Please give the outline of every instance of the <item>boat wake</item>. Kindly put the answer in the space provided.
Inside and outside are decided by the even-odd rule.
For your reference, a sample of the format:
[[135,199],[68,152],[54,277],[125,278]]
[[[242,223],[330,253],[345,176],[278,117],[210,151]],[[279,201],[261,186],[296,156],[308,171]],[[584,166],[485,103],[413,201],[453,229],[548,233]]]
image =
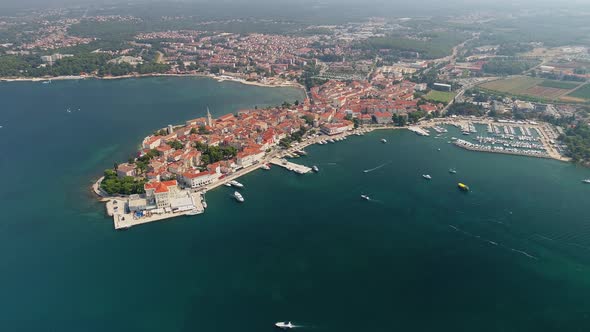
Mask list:
[[509,247],[488,239],[486,239],[478,235],[473,234],[463,230],[453,225],[447,225],[452,229],[469,237],[475,238],[479,240],[481,240],[491,245],[497,246],[509,250],[513,252],[519,253],[529,258],[536,260],[540,259],[539,258],[528,253],[528,252]]
[[364,173],[369,173],[379,169],[391,163],[391,161],[388,162],[371,169],[363,170]]

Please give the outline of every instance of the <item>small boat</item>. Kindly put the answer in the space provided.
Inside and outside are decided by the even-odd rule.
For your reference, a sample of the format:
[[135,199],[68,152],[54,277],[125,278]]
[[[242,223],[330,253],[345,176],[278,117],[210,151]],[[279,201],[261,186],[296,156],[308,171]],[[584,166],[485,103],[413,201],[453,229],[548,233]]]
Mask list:
[[307,152],[303,151],[304,150],[300,150],[295,152],[300,155],[305,156],[307,155]]
[[588,184],[590,184],[590,178],[589,179],[585,179],[581,182]]
[[237,191],[235,191],[233,195],[236,200],[241,203],[244,202],[244,199],[242,195]]
[[332,139],[329,139],[328,142],[330,143],[334,143],[336,142]]
[[315,172],[319,172],[319,169],[315,164],[312,168],[313,171]]
[[422,177],[425,179],[430,180],[433,178],[428,174],[423,174]]
[[458,188],[463,191],[468,191],[470,190],[468,186],[462,183],[458,183]]
[[230,184],[231,185],[238,188],[243,188],[244,186],[244,185],[234,180],[233,180],[229,182]]
[[370,200],[370,197],[367,195],[361,195],[361,197],[360,195],[361,199],[366,200]]
[[228,187],[232,187],[232,184],[230,183],[225,183],[224,186]]
[[438,147],[437,151],[441,151],[440,147],[439,149]]
[[291,329],[297,327],[290,322],[278,322],[274,324],[276,325],[275,326],[281,329]]
[[196,209],[194,209],[190,210],[190,211],[186,213],[186,215],[191,216],[196,215],[201,213],[200,211]]
[[470,135],[470,132],[465,131],[461,133],[464,135]]
[[458,173],[457,172],[455,169],[451,168],[450,170],[449,168],[449,173],[454,174]]
[[383,143],[387,143],[387,140],[385,139],[381,139],[382,144]]
[[263,164],[261,168],[264,170],[269,170],[272,168],[267,164]]

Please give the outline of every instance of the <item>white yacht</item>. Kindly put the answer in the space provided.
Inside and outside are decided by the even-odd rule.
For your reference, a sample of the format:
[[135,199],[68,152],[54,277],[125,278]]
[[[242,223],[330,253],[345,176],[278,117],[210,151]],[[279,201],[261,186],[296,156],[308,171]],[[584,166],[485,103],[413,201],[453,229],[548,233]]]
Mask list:
[[275,326],[282,329],[291,329],[297,327],[290,322],[277,322],[276,324],[275,322]]
[[584,179],[583,182],[587,184],[590,184],[590,178],[588,179]]
[[237,191],[235,191],[233,197],[234,195],[234,197],[237,201],[241,203],[242,202],[244,202],[244,199],[242,195]]
[[312,168],[313,171],[315,172],[319,172],[319,169],[315,164]]
[[233,180],[229,182],[230,184],[231,185],[238,188],[243,188],[244,186],[244,185],[240,183],[235,180]]
[[425,179],[430,180],[433,178],[428,174],[423,174],[422,177]]

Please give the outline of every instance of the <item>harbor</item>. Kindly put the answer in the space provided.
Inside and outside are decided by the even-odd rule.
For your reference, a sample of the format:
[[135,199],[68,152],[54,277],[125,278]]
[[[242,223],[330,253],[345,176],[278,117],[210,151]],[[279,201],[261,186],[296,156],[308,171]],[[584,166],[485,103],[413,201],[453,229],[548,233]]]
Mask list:
[[448,132],[440,130],[446,126],[456,127],[464,138],[460,140],[455,138],[451,140],[453,144],[459,147],[474,151],[520,155],[554,159],[562,161],[570,160],[562,154],[563,150],[557,142],[558,135],[556,129],[550,124],[531,121],[522,121],[502,120],[461,118],[457,117],[430,120],[421,124],[421,128],[431,128],[437,132],[437,137],[441,137]]
[[[181,195],[190,195],[192,203],[182,208],[151,209],[139,213],[130,209],[132,197],[107,197],[102,199],[106,202],[107,214],[112,217],[115,229],[126,229],[134,226],[181,216],[201,214],[205,212],[206,204],[203,197],[205,193],[220,186],[230,186],[240,177],[261,168],[268,170],[272,164],[298,174],[305,174],[318,171],[317,167],[310,167],[290,160],[307,156],[305,148],[311,145],[329,145],[346,140],[350,136],[362,136],[374,130],[387,129],[407,129],[422,137],[448,138],[450,143],[467,150],[558,159],[564,160],[555,143],[557,136],[556,131],[547,124],[507,122],[497,122],[485,119],[451,118],[423,121],[415,126],[403,127],[396,127],[389,125],[374,125],[346,131],[335,135],[315,134],[308,134],[300,141],[293,142],[292,146],[285,149],[276,147],[265,153],[263,157],[249,165],[237,168],[220,176],[215,180],[194,188],[179,187]],[[457,128],[465,139],[449,138],[449,126]],[[99,181],[93,185],[93,190],[97,195],[105,197],[105,193],[101,190]],[[381,143],[388,143],[383,138]],[[436,134],[431,136],[431,130]]]

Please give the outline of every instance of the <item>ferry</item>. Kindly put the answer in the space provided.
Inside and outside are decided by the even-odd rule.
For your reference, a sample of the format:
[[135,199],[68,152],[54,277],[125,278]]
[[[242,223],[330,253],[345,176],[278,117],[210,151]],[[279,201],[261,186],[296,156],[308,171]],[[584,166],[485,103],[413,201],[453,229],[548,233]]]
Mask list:
[[385,139],[381,139],[382,144],[383,143],[387,143],[387,140]]
[[244,199],[242,195],[237,191],[235,191],[233,195],[236,200],[241,203],[244,202]]
[[360,197],[364,200],[370,200],[370,197],[367,195],[361,195]]
[[462,183],[458,183],[458,188],[463,191],[468,191],[470,190],[468,186]]
[[319,172],[319,169],[315,164],[312,168],[313,171],[315,172]]
[[449,168],[449,173],[454,174],[458,173],[457,172],[455,169],[451,168],[450,170]]
[[290,322],[277,322],[276,324],[275,322],[275,327],[282,329],[291,329],[297,327]]
[[244,185],[234,180],[233,180],[229,182],[229,184],[238,188],[243,188],[244,186]]
[[422,177],[425,179],[430,180],[433,178],[428,174],[423,174]]
[[264,165],[261,167],[263,170],[269,170],[271,169],[270,165],[266,164],[262,164]]
[[581,182],[588,184],[590,184],[590,178],[589,179],[585,179]]

